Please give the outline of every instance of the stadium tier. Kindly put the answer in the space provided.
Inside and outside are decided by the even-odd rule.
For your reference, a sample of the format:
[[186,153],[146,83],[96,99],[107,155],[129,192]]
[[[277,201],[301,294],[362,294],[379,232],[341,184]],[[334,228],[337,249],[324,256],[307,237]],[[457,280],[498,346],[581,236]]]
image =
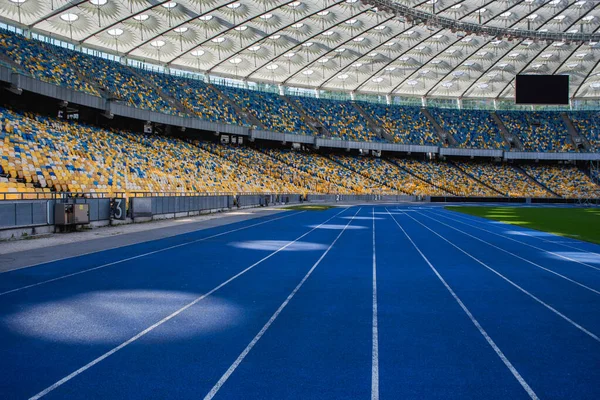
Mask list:
[[268,130],[279,132],[291,133],[309,135],[313,134],[312,130],[307,125],[298,111],[290,104],[283,99],[282,96],[276,94],[233,88],[222,88],[224,93],[240,105],[242,109],[257,118],[260,123]]
[[368,141],[379,141],[378,136],[367,127],[367,123],[358,110],[349,102],[302,97],[293,97],[294,101],[305,111],[305,113],[312,116],[322,123],[332,137],[345,140]]
[[498,114],[506,127],[510,132],[517,135],[522,143],[525,151],[556,152],[570,152],[575,150],[569,133],[564,121],[559,113],[550,111],[544,112],[533,112],[499,111]]
[[500,131],[499,127],[493,119],[489,111],[469,110],[451,110],[447,109],[431,108],[430,112],[439,123],[441,127],[455,138],[459,147],[468,148],[504,149],[506,145]]
[[324,156],[313,152],[266,148],[258,149],[240,145],[225,145],[198,141],[190,142],[177,138],[104,129],[75,122],[68,122],[39,115],[18,113],[7,109],[0,109],[1,132],[0,192],[46,194],[53,192],[102,193],[106,194],[140,192],[256,192],[387,194],[404,194],[424,196],[529,197],[599,197],[600,190],[583,171],[571,166],[546,166],[525,164],[520,167],[497,163],[429,161],[395,157],[387,159],[363,156],[335,155]]
[[600,116],[598,112],[594,111],[576,111],[568,114],[575,127],[578,131],[581,134],[586,138],[590,145],[592,150],[597,152],[600,151]]
[[553,197],[555,196],[532,178],[521,171],[518,167],[504,164],[497,164],[473,162],[456,162],[455,164],[464,171],[471,176],[502,194],[509,197]]
[[239,115],[232,105],[218,93],[200,80],[174,76],[162,73],[140,71],[140,73],[167,94],[181,103],[195,115],[205,120],[213,122],[222,122],[237,125],[251,127],[252,125]]
[[20,193],[73,192],[102,193],[109,195],[120,192],[126,194],[133,192],[228,192],[233,193],[286,191],[296,187],[238,163],[233,162],[180,139],[105,130],[81,124],[65,122],[40,116],[21,114],[0,108],[2,124],[2,148],[0,192]]
[[600,187],[591,181],[590,177],[575,167],[565,166],[523,165],[523,169],[532,177],[555,193],[565,198],[579,198],[583,197],[596,198],[600,198]]
[[[362,101],[357,103],[363,113],[351,102],[295,96],[284,97],[277,94],[208,84],[198,80],[137,69],[117,61],[113,61],[31,39],[3,30],[0,34],[0,62],[43,81],[93,95],[119,100],[133,107],[179,116],[198,117],[204,120],[293,134],[316,135],[315,121],[323,126],[323,133],[337,139],[358,141],[381,142],[388,140],[399,144],[440,145],[435,123],[457,141],[447,145],[467,148],[508,150],[500,127],[489,111],[428,108],[433,120],[427,117],[420,107],[376,104]],[[523,149],[513,148],[509,150],[552,152],[575,152],[572,135],[581,135],[590,143],[590,148],[584,147],[579,151],[598,151],[600,144],[597,113],[580,111],[567,112],[565,116],[571,119],[576,131],[572,134],[560,112],[498,111],[497,113],[508,132],[517,136],[523,145]],[[386,134],[382,136],[375,133],[381,127]]]
[[22,36],[3,32],[0,32],[0,53],[13,62],[16,66],[40,80],[61,86],[99,96],[99,92],[70,66],[68,59],[60,59],[53,56],[54,52],[61,52],[59,47],[43,43],[39,41],[27,39]]
[[392,136],[395,143],[425,145],[439,145],[439,137],[431,123],[421,111],[418,107],[386,105],[365,102],[361,102],[360,105],[374,120]]
[[396,157],[392,159],[394,163],[408,172],[421,179],[440,188],[443,191],[438,195],[447,195],[443,192],[458,196],[494,197],[498,197],[499,193],[477,181],[460,170],[450,163],[441,161],[427,161],[408,159],[401,159]]
[[375,182],[380,182],[382,188],[392,188],[407,194],[423,196],[426,195],[435,195],[440,194],[440,190],[429,183],[415,177],[390,162],[378,158],[331,155],[331,159],[351,170],[358,173]]

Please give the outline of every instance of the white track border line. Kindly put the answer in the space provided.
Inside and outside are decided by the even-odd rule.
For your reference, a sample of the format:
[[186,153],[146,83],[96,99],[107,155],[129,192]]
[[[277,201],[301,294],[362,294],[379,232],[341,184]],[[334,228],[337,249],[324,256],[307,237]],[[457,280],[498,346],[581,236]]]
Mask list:
[[[153,239],[121,245],[104,249],[96,250],[80,254],[45,261],[38,263],[15,268],[8,270],[0,271],[0,275],[6,273],[38,266],[51,263],[89,255],[97,253],[145,243],[153,241],[157,241],[169,238],[200,232],[204,230],[216,228],[240,222],[250,221],[257,218],[262,218],[259,215],[258,217],[240,221],[227,223],[222,225],[200,229],[193,230],[188,232],[171,235],[160,238]],[[275,218],[252,225],[249,225],[248,228],[254,226],[299,214],[305,211],[299,211],[301,212],[284,215],[283,217]],[[126,234],[132,234],[146,232],[148,231],[142,231],[138,232],[123,233]],[[66,245],[66,243],[58,244],[50,247]],[[165,229],[170,227],[159,228],[161,227],[153,229],[156,230]],[[2,255],[7,256],[14,253],[3,253]],[[40,247],[35,250],[42,249],[45,247]],[[204,221],[198,221],[194,223],[199,223]],[[276,215],[280,213],[270,214],[272,215]],[[88,239],[92,241],[97,239]]]
[[[101,269],[118,264],[151,255],[173,249],[192,244],[211,239],[260,225],[273,221],[304,213],[303,212],[291,214],[250,225],[202,238],[172,246],[134,256],[126,258],[105,264],[61,276],[36,283],[9,290],[4,292],[0,292],[0,297],[12,293],[46,284],[93,271]],[[101,251],[107,251],[113,249],[106,249],[90,253],[87,254],[97,253]],[[47,263],[37,264],[42,265]]]
[[437,222],[461,233],[472,238],[488,245],[494,248],[530,264],[538,268],[548,272],[594,293],[600,295],[600,291],[594,289],[588,286],[552,270],[520,256],[505,249],[488,242],[484,240],[452,226],[434,218],[420,212],[415,212],[418,214]]
[[300,282],[289,295],[257,334],[227,370],[204,398],[204,400],[211,400],[225,383],[269,328],[306,281],[332,248],[345,231],[347,227],[351,224],[355,216],[360,212],[361,208],[360,207],[351,220],[346,225],[343,229],[306,274]]
[[585,328],[542,300],[497,271],[472,255],[441,235],[405,212],[405,215],[421,225],[472,259],[487,269],[491,271],[499,277],[546,308],[572,325],[598,342],[600,342],[600,337]]
[[294,240],[289,242],[283,246],[228,279],[212,289],[208,292],[198,297],[184,306],[127,340],[109,351],[98,357],[87,364],[61,379],[37,394],[29,398],[29,400],[37,400],[49,393],[105,359],[139,339],[163,324],[177,316],[202,300],[208,297],[220,289],[260,264],[312,232],[344,212],[350,208],[346,208],[317,226],[306,232]]
[[373,254],[372,263],[373,296],[372,329],[372,357],[371,400],[379,400],[379,352],[378,329],[378,324],[377,279],[376,247],[375,225],[374,207],[372,210],[372,228],[373,232],[372,239]]
[[391,217],[431,269],[437,277],[459,305],[487,342],[523,388],[525,390],[532,400],[539,400],[537,395],[497,345],[484,329],[466,306],[454,291],[448,284],[429,260],[419,248],[393,215],[386,209],[386,210]]
[[[549,251],[528,243],[517,240],[511,237],[494,232],[486,229],[471,225],[461,220],[454,219],[444,215],[449,214],[458,217],[462,217],[473,223],[479,223],[485,225],[490,225],[490,223],[486,224],[487,221],[479,221],[469,218],[465,218],[465,214],[462,214],[458,212],[452,212],[447,210],[443,210],[444,212],[443,214],[439,213],[435,213],[438,215],[455,221],[493,234],[539,250],[556,256],[567,260],[576,263],[589,267],[593,269],[600,270],[599,268],[563,255]],[[567,246],[569,247],[579,251],[578,252],[598,255],[598,253],[591,252],[573,247],[571,246]],[[505,226],[509,227],[513,227],[512,225],[499,221]],[[548,241],[548,242],[559,245],[564,245],[564,244]],[[528,235],[527,236],[533,237],[535,236]]]

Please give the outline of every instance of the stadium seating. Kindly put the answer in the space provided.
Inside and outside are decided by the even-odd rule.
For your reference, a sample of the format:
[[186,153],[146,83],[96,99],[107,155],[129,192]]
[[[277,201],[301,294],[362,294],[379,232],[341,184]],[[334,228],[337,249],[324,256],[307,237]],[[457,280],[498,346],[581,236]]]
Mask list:
[[45,82],[67,87],[76,90],[99,96],[98,91],[74,71],[69,64],[68,59],[64,58],[57,58],[53,56],[54,53],[60,52],[61,48],[35,40],[31,40],[19,35],[11,34],[0,31],[0,52],[34,77]]
[[23,185],[35,192],[46,193],[50,191],[71,192],[105,193],[109,195],[121,192],[127,195],[133,192],[267,192],[291,189],[290,184],[220,157],[182,140],[154,135],[145,135],[119,131],[110,131],[75,123],[70,123],[40,116],[19,114],[5,109],[0,109],[2,148],[0,165],[3,171],[2,188],[12,192],[21,192]]
[[250,127],[252,126],[242,118],[231,105],[216,92],[210,89],[207,84],[199,80],[180,77],[161,73],[138,71],[167,94],[177,100],[189,109],[196,115],[205,120],[213,122],[220,122]]
[[415,177],[391,163],[379,158],[350,156],[330,155],[331,159],[335,161],[349,169],[358,173],[373,181],[378,182],[384,187],[395,189],[400,192],[412,195],[424,196],[427,195],[442,195],[444,192],[438,188]]
[[582,136],[586,137],[592,147],[592,151],[600,151],[600,115],[595,111],[577,111],[569,113],[569,116],[575,127]]
[[431,123],[418,107],[389,105],[361,102],[360,105],[373,119],[393,137],[395,143],[405,144],[428,145],[439,145],[439,138]]
[[554,195],[536,183],[517,168],[506,164],[498,164],[474,162],[456,162],[455,164],[464,171],[484,183],[506,196],[513,197],[553,197]]
[[245,111],[250,113],[260,121],[267,130],[289,133],[308,135],[312,135],[313,131],[308,127],[296,109],[289,104],[280,96],[276,94],[221,86],[220,88],[222,92],[231,98]]
[[243,165],[249,169],[255,171],[257,175],[268,176],[272,177],[279,182],[283,182],[285,186],[280,185],[276,187],[271,188],[271,191],[284,191],[296,193],[326,193],[330,191],[340,193],[338,186],[334,184],[333,187],[322,179],[299,169],[292,167],[282,161],[274,155],[280,151],[271,149],[270,153],[257,150],[246,146],[228,145],[218,145],[213,143],[203,142],[196,142],[200,147],[208,151],[226,159],[235,164]]
[[305,113],[319,120],[333,137],[345,140],[370,141],[380,141],[376,134],[369,130],[364,119],[351,103],[332,100],[327,100],[305,97],[289,97],[294,101],[303,109]]
[[455,138],[459,147],[466,148],[476,148],[503,149],[505,146],[499,127],[493,119],[489,111],[473,110],[455,110],[435,108],[430,108],[430,112],[438,122],[442,128]]
[[[43,197],[53,192],[89,193],[93,196],[121,194],[127,196],[135,192],[216,193],[259,193],[272,192],[305,193],[390,194],[483,196],[548,197],[553,195],[525,176],[520,169],[507,165],[466,162],[455,163],[395,158],[387,160],[369,157],[342,155],[325,156],[314,153],[276,149],[255,149],[245,146],[228,146],[204,142],[191,143],[177,138],[112,130],[31,114],[24,114],[0,108],[0,192],[10,196]],[[522,165],[523,169],[532,177],[560,196],[572,198],[600,196],[600,187],[592,183],[589,177],[575,167],[559,166]]]
[[94,82],[100,87],[105,89],[118,99],[134,107],[175,115],[183,115],[181,112],[172,106],[152,87],[146,84],[127,67],[120,63],[92,56],[77,52],[68,51],[71,64],[80,66],[83,73],[89,80]]
[[429,161],[409,159],[391,158],[390,160],[397,165],[417,177],[425,181],[442,189],[442,193],[437,195],[445,195],[443,191],[459,196],[478,196],[483,197],[487,196],[494,197],[500,196],[497,192],[483,185],[470,177],[449,163],[441,161]]
[[531,165],[523,165],[523,169],[531,176],[554,192],[563,197],[568,198],[600,198],[600,186],[593,183],[590,177],[576,167],[572,166]]
[[338,185],[341,186],[351,193],[360,194],[365,194],[387,192],[395,192],[395,191],[352,171],[338,163],[326,157],[314,153],[300,152],[285,150],[267,150],[268,154],[284,162],[289,165],[306,172],[323,180],[330,185],[328,192],[332,192]]
[[564,122],[558,112],[533,112],[511,111],[499,111],[498,114],[509,132],[518,135],[523,145],[525,151],[556,152],[570,152],[576,150],[571,142],[570,135]]

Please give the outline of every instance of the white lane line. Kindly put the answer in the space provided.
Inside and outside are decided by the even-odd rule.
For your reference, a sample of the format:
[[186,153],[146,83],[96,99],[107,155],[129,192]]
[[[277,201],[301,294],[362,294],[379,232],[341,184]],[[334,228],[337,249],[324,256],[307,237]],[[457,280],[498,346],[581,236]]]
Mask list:
[[376,244],[374,207],[372,210],[372,228],[373,232],[372,239],[372,248],[373,252],[372,263],[372,278],[373,292],[372,299],[373,303],[372,305],[373,309],[372,316],[372,371],[371,400],[379,400],[379,357],[378,334],[378,315],[377,292]]
[[600,337],[585,328],[542,300],[497,271],[472,255],[438,233],[408,214],[405,215],[421,225],[472,259],[495,274],[502,279],[543,306],[574,326],[575,327],[595,340],[600,342]]
[[[454,218],[449,217],[444,214],[434,213],[437,215],[460,223],[504,238],[541,251],[572,262],[583,265],[596,270],[600,270],[600,268],[577,260],[564,255],[547,250],[528,243],[517,240],[511,237],[494,232],[474,225],[469,224],[461,220]],[[588,253],[590,252],[579,250],[583,253]],[[451,215],[456,215],[453,211]]]
[[[188,234],[195,233],[199,232],[203,230],[215,228],[230,224],[224,224],[217,226],[213,227],[204,229],[198,229],[183,233],[167,236],[160,238],[126,244],[108,248],[99,250],[96,250],[88,252],[70,256],[44,261],[40,263],[32,264],[25,266],[18,267],[8,270],[0,271],[0,275],[6,273],[10,272],[34,267],[55,262],[62,261],[70,259],[93,254],[106,251],[113,250],[144,243],[151,241],[156,241]],[[301,212],[286,215],[282,217],[276,218],[258,223],[258,225],[267,222],[289,217],[303,212],[305,211],[299,211]],[[12,253],[7,253],[3,255],[9,255]],[[244,222],[248,220],[238,221],[239,222]]]
[[548,272],[594,293],[600,295],[600,291],[594,289],[588,286],[561,274],[557,272],[547,268],[534,262],[502,248],[486,241],[476,236],[470,234],[464,231],[443,222],[439,220],[422,213],[418,212],[418,214],[437,222],[461,233],[472,238],[488,245],[496,249],[506,253],[512,256],[530,264],[538,268]]
[[[496,220],[507,228],[512,228],[525,236],[537,239],[549,243],[573,249],[583,253],[593,254],[600,257],[600,253],[598,253],[570,245],[564,243],[564,239],[569,238],[552,234],[558,239],[563,239],[563,240],[555,241],[548,240],[529,234],[522,230],[519,230],[519,226],[514,225]],[[477,219],[476,217],[458,212],[441,209],[445,214],[435,213],[436,214],[443,217],[447,214],[464,219],[470,222],[492,227],[493,226],[498,226],[499,224],[487,219]],[[555,255],[580,264],[596,269],[600,270],[600,268],[595,267],[559,254],[552,253],[551,251],[545,250],[535,246],[495,232],[487,231],[517,242]],[[463,220],[457,221],[466,224]],[[484,230],[483,228],[475,227],[478,229]],[[577,241],[577,239],[572,239],[573,241]]]
[[398,222],[394,216],[389,214],[420,255],[432,270],[437,277],[442,283],[472,322],[505,365],[527,393],[531,399],[538,400],[539,398],[533,390],[520,374],[510,361],[501,350],[458,296],[424,254],[404,229]]
[[209,296],[255,267],[301,239],[347,210],[349,208],[345,208],[319,225],[306,232],[297,238],[281,247],[220,284],[208,292],[198,297],[189,303],[122,343],[63,378],[53,384],[32,397],[28,400],[35,400],[44,396],[72,379],[120,350],[144,336],[156,328],[162,325]]
[[[39,286],[71,277],[97,270],[118,264],[137,259],[158,253],[207,240],[211,239],[232,233],[274,221],[303,213],[303,211],[297,213],[291,214],[250,225],[202,238],[172,246],[131,257],[126,258],[105,264],[58,277],[13,289],[0,293],[0,297],[12,293]],[[107,251],[113,249],[105,249]]]
[[[299,283],[262,328],[227,370],[204,398],[204,400],[209,400],[213,398],[252,349],[274,322],[287,305],[303,285],[317,267],[333,247],[338,240],[346,230],[353,220],[350,220],[330,245],[323,253]],[[356,216],[361,209],[360,207],[354,216]]]

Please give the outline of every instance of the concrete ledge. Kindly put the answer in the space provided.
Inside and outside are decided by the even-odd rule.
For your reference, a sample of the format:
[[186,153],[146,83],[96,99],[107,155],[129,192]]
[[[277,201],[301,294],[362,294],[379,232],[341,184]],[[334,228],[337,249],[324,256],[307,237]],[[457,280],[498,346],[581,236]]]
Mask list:
[[0,240],[4,240],[25,239],[32,236],[39,235],[50,234],[54,232],[54,225],[47,225],[45,226],[41,226],[23,227],[11,229],[0,230]]

